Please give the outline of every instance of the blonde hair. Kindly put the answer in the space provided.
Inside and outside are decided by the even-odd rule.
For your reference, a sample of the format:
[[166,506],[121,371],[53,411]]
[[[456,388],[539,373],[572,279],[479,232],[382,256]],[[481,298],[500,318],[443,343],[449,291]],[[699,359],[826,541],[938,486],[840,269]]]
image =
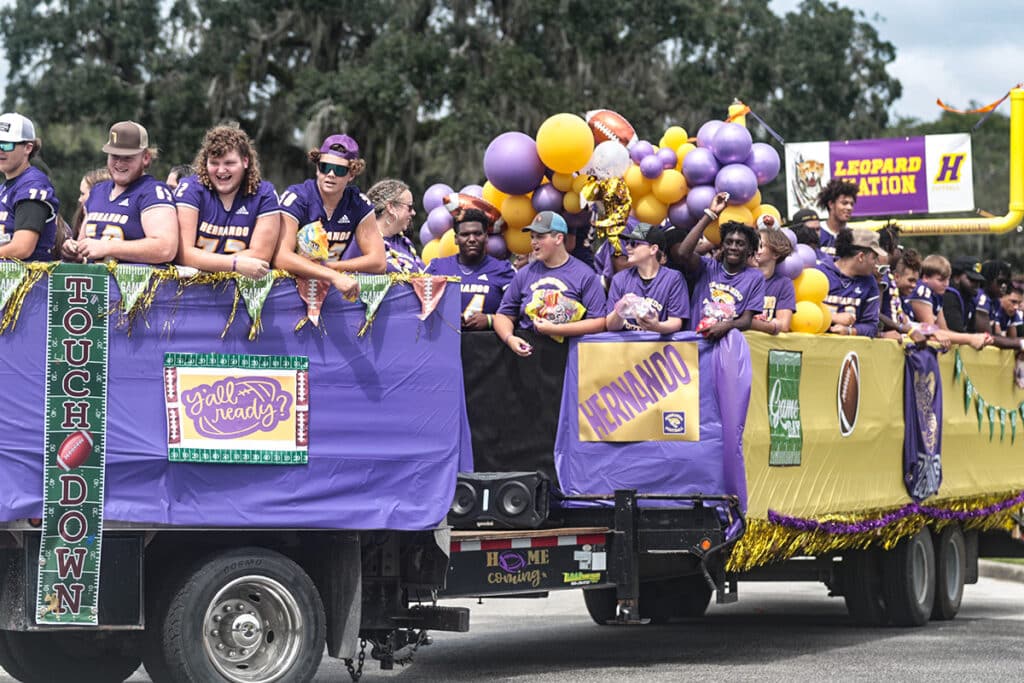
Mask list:
[[938,276],[943,278],[947,278],[951,276],[951,265],[948,259],[942,255],[936,254],[931,254],[924,258],[921,263],[921,277],[931,277]]
[[259,158],[250,138],[237,124],[225,124],[209,129],[206,133],[192,166],[199,181],[208,189],[214,189],[207,170],[207,161],[212,157],[221,157],[235,150],[244,159],[248,159],[249,165],[243,176],[241,188],[243,195],[254,195],[262,180]]
[[793,246],[788,237],[781,230],[775,229],[760,229],[759,234],[762,243],[776,254],[776,260],[781,261],[790,255],[794,250]]
[[376,183],[367,191],[367,195],[374,207],[375,215],[380,217],[387,205],[397,202],[400,196],[406,191],[410,190],[409,186],[404,182],[400,180],[388,178],[381,180]]

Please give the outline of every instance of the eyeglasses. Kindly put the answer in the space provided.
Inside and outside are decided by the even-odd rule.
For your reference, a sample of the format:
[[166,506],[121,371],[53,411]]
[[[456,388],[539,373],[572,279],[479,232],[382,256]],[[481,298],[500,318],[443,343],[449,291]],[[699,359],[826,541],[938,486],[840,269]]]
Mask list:
[[411,203],[408,203],[396,200],[396,201],[392,202],[393,204],[406,207],[406,208],[411,210],[414,208],[414,204],[410,202]]
[[347,165],[324,162],[318,162],[318,168],[321,173],[326,176],[333,172],[338,178],[349,174],[349,166]]
[[885,275],[890,273],[890,265],[886,264],[882,265],[876,265],[876,272],[880,275]]
[[24,141],[20,142],[8,142],[0,142],[0,151],[7,152],[11,152],[19,145],[25,144]]
[[634,249],[638,247],[644,246],[648,244],[647,242],[641,240],[625,239],[621,241],[623,247],[628,249],[632,248]]

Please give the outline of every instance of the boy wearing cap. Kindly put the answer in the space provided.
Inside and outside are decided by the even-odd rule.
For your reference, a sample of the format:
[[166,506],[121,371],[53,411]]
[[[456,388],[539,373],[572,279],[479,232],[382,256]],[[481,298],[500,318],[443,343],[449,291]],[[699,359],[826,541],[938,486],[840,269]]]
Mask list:
[[832,324],[829,331],[834,334],[877,337],[880,305],[880,292],[874,275],[879,259],[888,255],[880,246],[878,234],[868,230],[841,230],[835,241],[836,262],[822,261],[815,266],[824,273],[829,281],[829,292],[823,302],[832,312]]
[[142,125],[131,121],[123,121],[113,125],[102,151],[108,155],[107,164],[112,179],[96,184],[85,203],[86,215],[76,240],[66,240],[62,246],[62,253],[66,258],[81,261],[97,261],[109,258],[132,263],[162,264],[169,262],[175,257],[178,247],[178,225],[175,204],[169,186],[145,173],[156,155],[149,147],[148,133]]
[[57,238],[59,202],[51,182],[44,172],[31,165],[30,161],[38,152],[41,146],[32,122],[21,114],[7,113],[0,116],[0,168],[6,180],[0,191],[0,258],[14,258],[26,261],[47,261],[53,258],[53,249]]
[[[519,356],[530,356],[533,347],[515,333],[517,319],[519,329],[532,330],[547,336],[568,337],[601,332],[605,329],[605,296],[597,275],[591,268],[567,252],[564,242],[568,229],[564,219],[551,211],[541,211],[523,232],[530,232],[534,261],[516,273],[506,291],[494,319],[494,329],[499,338]],[[529,304],[548,293],[554,294],[584,307],[583,319],[570,322],[553,322],[549,320],[532,320],[525,312]]]
[[667,249],[667,237],[662,229],[638,222],[620,238],[627,254],[627,268],[615,274],[610,285],[607,303],[606,327],[610,331],[626,330],[655,332],[661,334],[678,332],[689,317],[689,296],[685,281],[680,272],[673,269],[662,267],[661,260]]
[[973,304],[980,287],[984,285],[985,280],[981,273],[981,263],[972,258],[962,257],[953,260],[951,266],[951,277],[950,284],[943,296],[943,306],[947,323],[949,329],[958,332],[975,332],[975,308]]

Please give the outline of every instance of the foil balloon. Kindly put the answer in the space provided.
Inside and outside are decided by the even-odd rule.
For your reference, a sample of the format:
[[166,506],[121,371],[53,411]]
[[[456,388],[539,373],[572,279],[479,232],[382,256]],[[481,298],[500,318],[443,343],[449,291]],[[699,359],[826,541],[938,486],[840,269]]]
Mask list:
[[599,179],[592,177],[582,188],[581,196],[591,208],[592,222],[599,239],[607,238],[617,256],[622,253],[619,237],[624,228],[632,206],[631,196],[624,180],[620,178]]

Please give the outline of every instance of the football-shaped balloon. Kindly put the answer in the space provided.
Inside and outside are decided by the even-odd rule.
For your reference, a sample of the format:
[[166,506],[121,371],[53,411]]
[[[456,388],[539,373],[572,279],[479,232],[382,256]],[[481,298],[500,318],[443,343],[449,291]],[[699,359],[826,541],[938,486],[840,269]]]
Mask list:
[[638,139],[634,128],[623,116],[611,110],[601,109],[587,112],[585,118],[594,135],[595,142],[599,144],[606,141],[615,141],[629,148],[636,143]]
[[69,471],[78,467],[84,463],[93,451],[93,437],[88,431],[80,430],[67,435],[59,447],[57,454],[57,466],[64,471]]
[[499,234],[504,227],[504,222],[498,209],[481,197],[477,197],[473,195],[464,193],[450,193],[443,198],[443,207],[452,215],[453,220],[463,212],[472,209],[482,212],[491,222],[490,226],[484,226],[492,234]]
[[838,414],[841,435],[845,437],[849,436],[855,428],[859,411],[860,385],[859,361],[856,352],[851,352],[846,355],[841,365],[837,390]]

